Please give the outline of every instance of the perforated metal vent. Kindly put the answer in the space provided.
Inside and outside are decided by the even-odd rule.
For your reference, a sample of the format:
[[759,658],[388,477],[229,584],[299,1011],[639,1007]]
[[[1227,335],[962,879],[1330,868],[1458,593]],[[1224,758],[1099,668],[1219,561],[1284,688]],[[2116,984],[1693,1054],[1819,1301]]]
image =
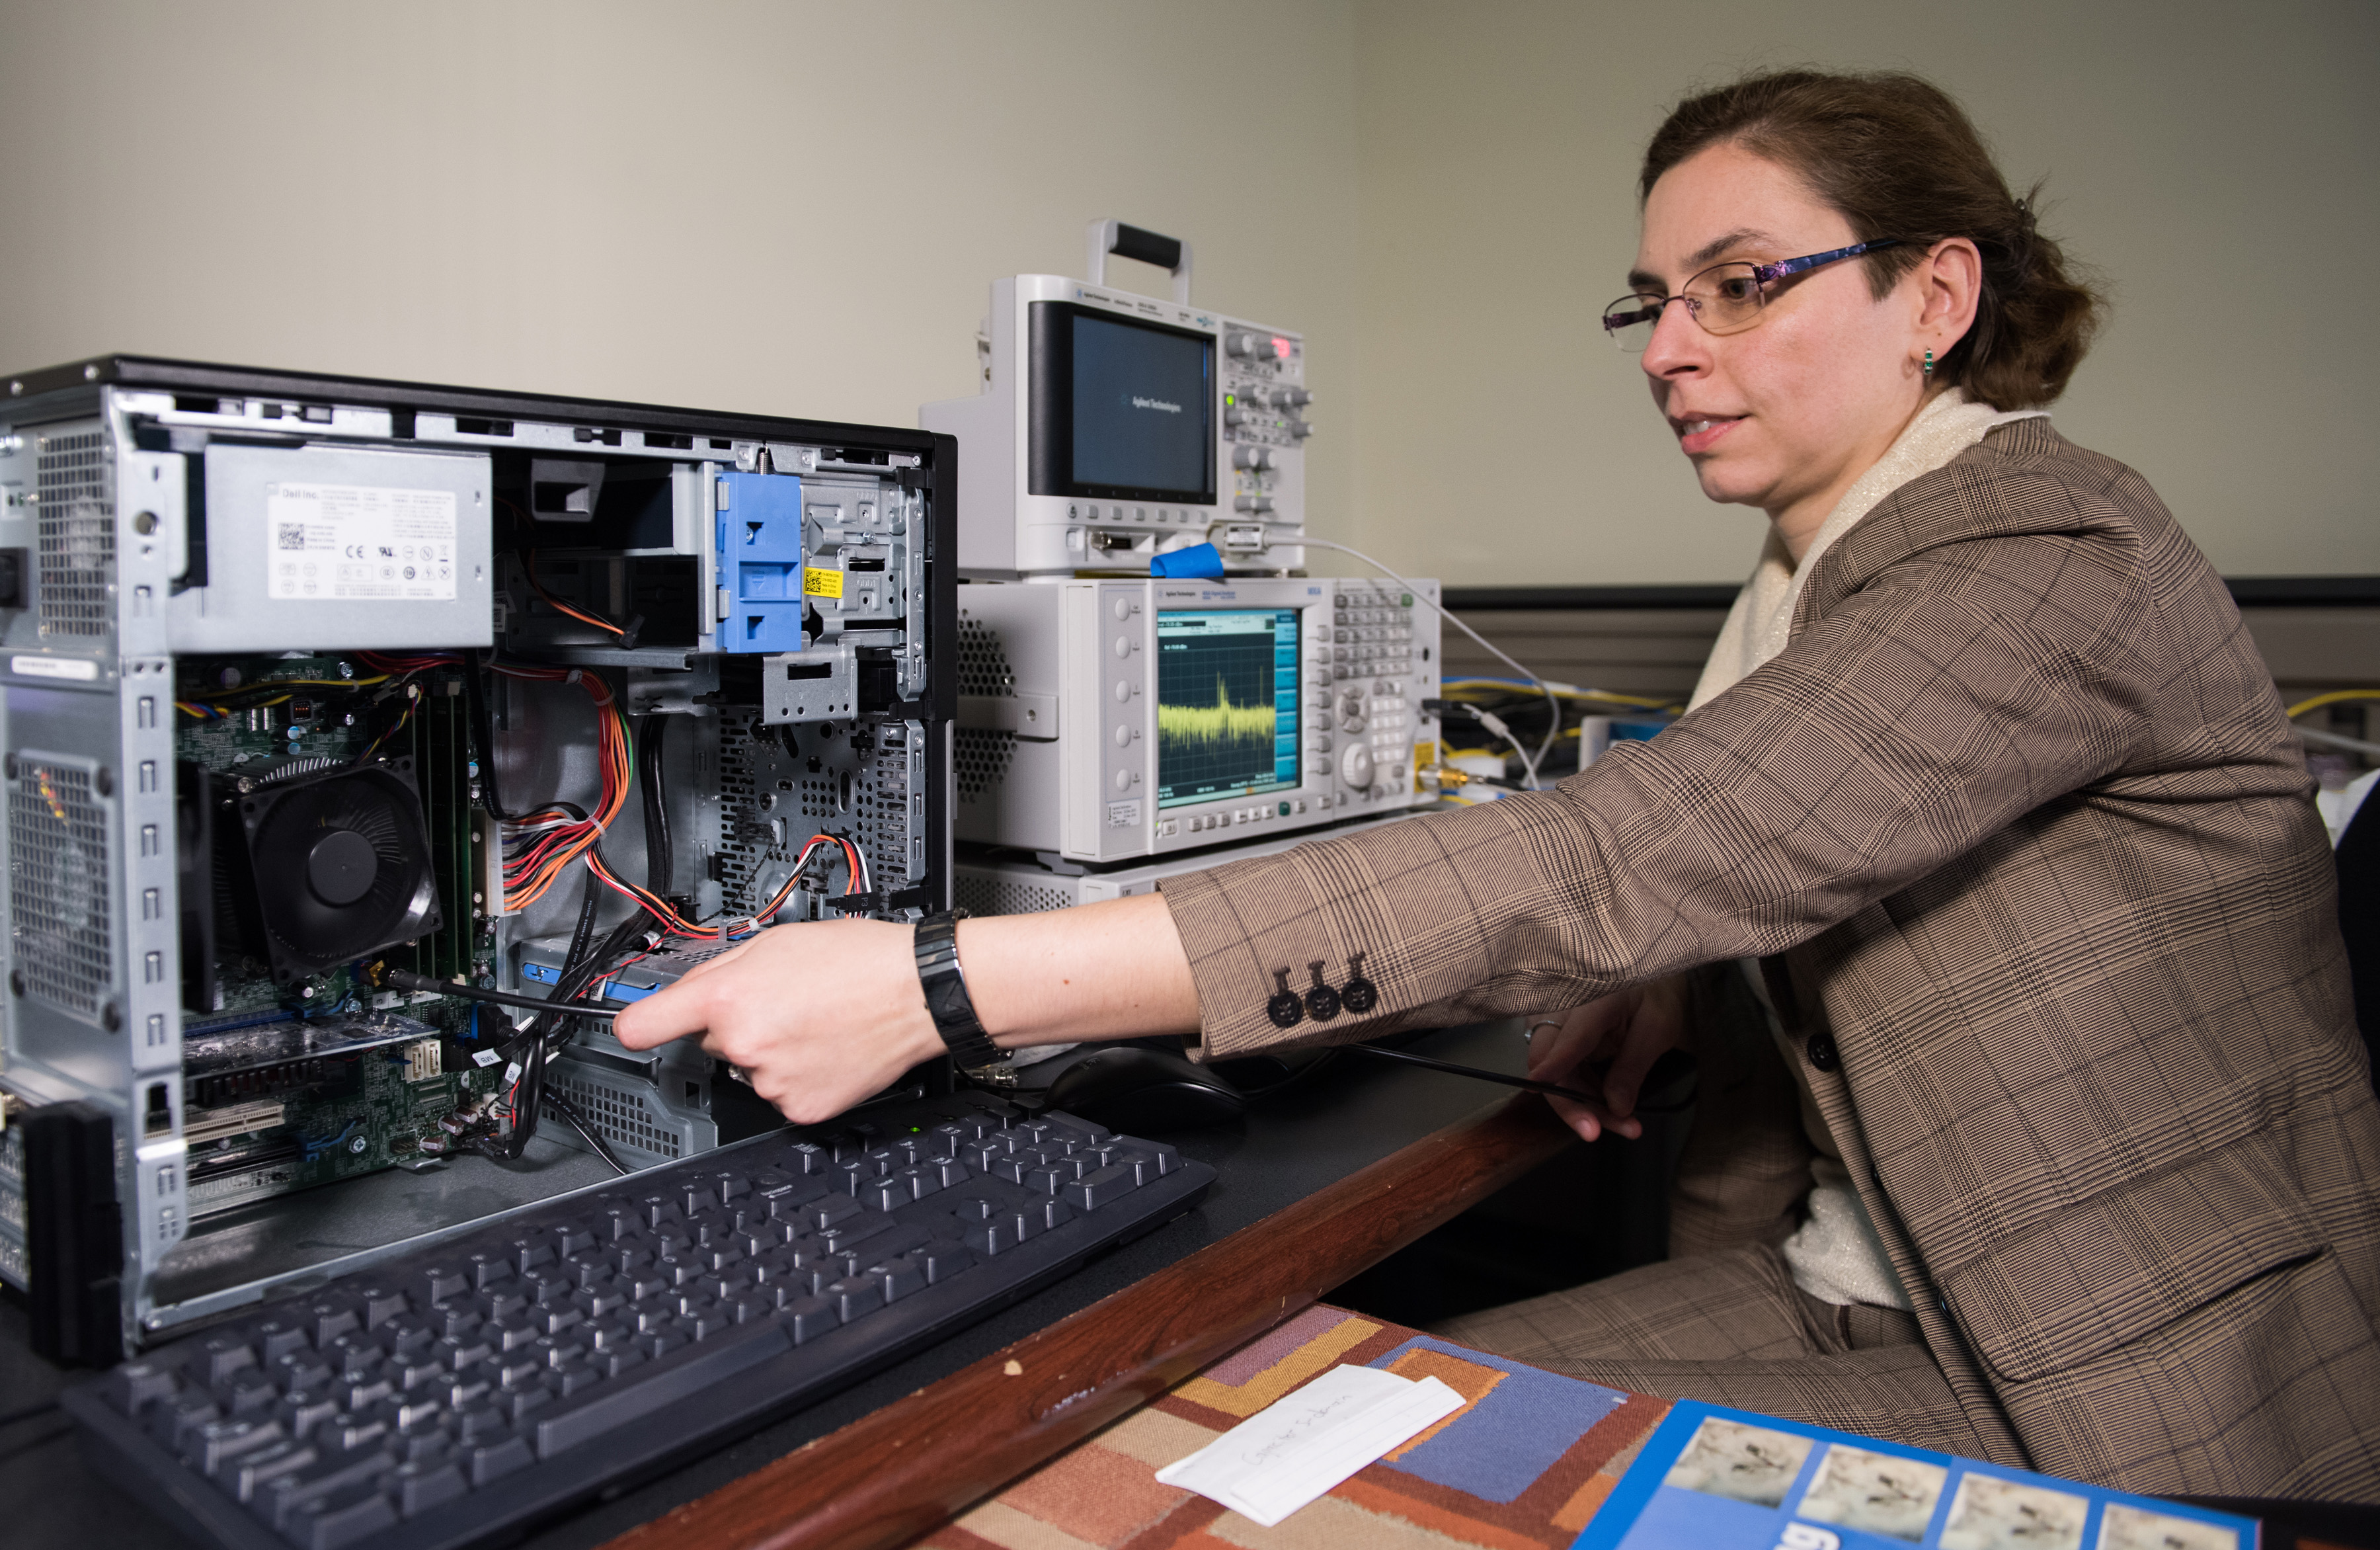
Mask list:
[[[753,711],[727,711],[720,718],[722,893],[730,910],[757,909],[767,902],[759,890],[763,881],[776,886],[808,836],[818,831],[849,837],[862,848],[874,884],[882,887],[918,874],[907,863],[923,849],[912,842],[923,826],[922,806],[911,803],[911,738],[923,733],[898,725],[875,730],[866,751],[849,751],[847,726],[834,765],[812,758],[799,762],[784,752],[785,738],[812,738],[816,732],[804,726],[770,727]],[[840,857],[823,850],[811,862],[813,880],[825,885]],[[897,733],[902,741],[888,747],[884,738]]]
[[1068,908],[1076,902],[1061,888],[1049,884],[1028,882],[960,868],[953,880],[955,904],[974,916],[1013,915],[1041,912]]
[[9,790],[11,967],[23,978],[26,994],[83,1019],[97,1021],[113,979],[109,839],[106,809],[92,795],[91,771],[20,753],[17,777]]
[[959,801],[967,804],[978,800],[1005,781],[1014,753],[1016,735],[1004,730],[961,727],[953,729],[953,760]]
[[576,1076],[555,1074],[557,1085],[583,1117],[607,1142],[665,1158],[677,1158],[683,1150],[680,1136],[674,1129],[662,1129],[654,1123],[654,1117],[641,1093],[616,1089]]
[[93,432],[38,437],[37,451],[39,631],[45,637],[104,637],[110,630],[109,588],[115,557],[115,533],[103,434]]
[[958,694],[965,696],[1014,697],[1014,676],[999,633],[985,623],[962,614],[959,624]]

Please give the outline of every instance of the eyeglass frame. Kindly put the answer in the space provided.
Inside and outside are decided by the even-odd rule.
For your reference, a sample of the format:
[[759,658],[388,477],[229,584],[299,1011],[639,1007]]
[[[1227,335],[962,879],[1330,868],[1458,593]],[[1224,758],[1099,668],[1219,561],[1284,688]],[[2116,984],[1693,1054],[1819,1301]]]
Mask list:
[[[1749,264],[1761,299],[1754,317],[1766,307],[1766,287],[1776,281],[1847,259],[1914,242],[1911,238],[1884,238],[1864,241],[1842,249],[1771,262]],[[1683,291],[1659,299],[1659,307],[1653,309],[1655,328],[1670,302],[1684,301],[1697,325],[1719,337],[1700,317],[1701,301]],[[1631,353],[1619,338],[1619,331],[1610,325],[1615,310],[1622,301],[1653,299],[1651,292],[1633,291],[1607,305],[1599,319],[1607,334],[1623,353]],[[1687,287],[1716,270],[1747,263],[1739,260],[1716,263],[1688,278]]]

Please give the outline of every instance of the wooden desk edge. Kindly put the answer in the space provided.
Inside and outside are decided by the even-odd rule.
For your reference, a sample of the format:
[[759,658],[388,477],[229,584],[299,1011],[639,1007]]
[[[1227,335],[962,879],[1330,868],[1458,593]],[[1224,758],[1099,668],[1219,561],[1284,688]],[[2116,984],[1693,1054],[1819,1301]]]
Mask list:
[[1323,1293],[1525,1174],[1574,1139],[1536,1095],[1519,1094],[1446,1128],[1052,1325],[613,1541],[604,1550],[868,1550],[905,1544],[1320,1298]]

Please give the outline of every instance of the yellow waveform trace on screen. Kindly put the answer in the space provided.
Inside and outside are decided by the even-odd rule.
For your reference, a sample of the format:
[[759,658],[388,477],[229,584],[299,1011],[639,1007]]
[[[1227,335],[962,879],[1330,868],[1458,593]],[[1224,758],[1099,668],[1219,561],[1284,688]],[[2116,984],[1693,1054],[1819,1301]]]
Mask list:
[[1232,702],[1224,678],[1217,677],[1215,704],[1196,706],[1164,703],[1159,706],[1159,733],[1162,741],[1210,745],[1263,739],[1269,742],[1274,734],[1277,714],[1272,704],[1237,706]]

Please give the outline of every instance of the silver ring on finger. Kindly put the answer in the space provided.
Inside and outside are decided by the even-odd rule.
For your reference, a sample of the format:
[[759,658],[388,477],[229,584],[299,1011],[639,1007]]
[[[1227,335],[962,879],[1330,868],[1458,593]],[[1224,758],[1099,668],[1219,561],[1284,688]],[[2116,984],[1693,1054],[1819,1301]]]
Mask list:
[[1560,1019],[1539,1019],[1530,1023],[1524,1034],[1524,1041],[1533,1042],[1536,1031],[1543,1028],[1555,1028],[1558,1031],[1561,1025]]

